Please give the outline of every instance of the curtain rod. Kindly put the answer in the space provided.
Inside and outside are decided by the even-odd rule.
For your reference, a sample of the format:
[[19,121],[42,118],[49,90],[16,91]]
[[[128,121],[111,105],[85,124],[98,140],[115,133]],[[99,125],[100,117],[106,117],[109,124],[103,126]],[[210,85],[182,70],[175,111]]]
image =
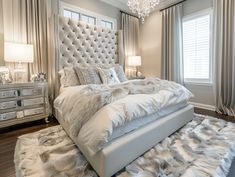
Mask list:
[[172,7],[177,5],[186,1],[187,0],[183,0],[179,2],[178,2],[167,7],[160,10],[161,11],[165,10]]
[[134,17],[140,19],[136,16],[131,14],[124,11],[120,10],[120,12]]

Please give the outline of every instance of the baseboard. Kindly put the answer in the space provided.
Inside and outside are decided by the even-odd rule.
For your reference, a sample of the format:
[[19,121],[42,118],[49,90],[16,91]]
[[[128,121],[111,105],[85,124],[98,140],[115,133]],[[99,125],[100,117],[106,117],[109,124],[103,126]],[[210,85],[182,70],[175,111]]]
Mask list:
[[195,107],[203,109],[212,110],[210,111],[215,111],[216,110],[215,107],[216,106],[205,104],[193,102],[188,102],[191,104]]

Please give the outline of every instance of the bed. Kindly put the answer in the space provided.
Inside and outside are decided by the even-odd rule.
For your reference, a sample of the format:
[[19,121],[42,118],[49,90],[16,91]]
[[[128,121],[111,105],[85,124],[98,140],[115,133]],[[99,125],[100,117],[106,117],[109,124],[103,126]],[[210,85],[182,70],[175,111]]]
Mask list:
[[[183,87],[175,83],[154,78],[150,78],[145,80],[125,81],[111,86],[100,84],[93,84],[78,86],[76,84],[69,87],[62,88],[54,104],[56,117],[69,136],[73,140],[96,171],[102,177],[107,177],[111,176],[120,170],[132,161],[166,137],[173,133],[187,123],[193,119],[193,107],[187,103],[188,99],[193,95]],[[59,17],[59,41],[58,58],[56,68],[56,72],[63,70],[63,68],[77,65],[88,68],[93,67],[112,67],[117,64],[123,66],[122,43],[121,32],[104,29],[68,19],[69,18]],[[84,108],[79,107],[79,103],[86,100]],[[93,98],[98,98],[97,104],[93,104]],[[84,111],[88,106],[92,111],[88,112]],[[80,109],[79,115],[75,112]],[[73,79],[73,77],[68,78]]]

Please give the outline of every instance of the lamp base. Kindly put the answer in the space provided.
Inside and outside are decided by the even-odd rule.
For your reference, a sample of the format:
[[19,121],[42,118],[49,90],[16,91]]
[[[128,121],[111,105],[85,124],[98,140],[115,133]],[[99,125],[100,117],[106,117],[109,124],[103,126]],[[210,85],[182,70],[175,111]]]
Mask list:
[[26,71],[23,66],[21,62],[19,62],[16,66],[14,70],[14,82],[17,83],[24,83],[25,81],[24,80],[24,76],[26,72]]

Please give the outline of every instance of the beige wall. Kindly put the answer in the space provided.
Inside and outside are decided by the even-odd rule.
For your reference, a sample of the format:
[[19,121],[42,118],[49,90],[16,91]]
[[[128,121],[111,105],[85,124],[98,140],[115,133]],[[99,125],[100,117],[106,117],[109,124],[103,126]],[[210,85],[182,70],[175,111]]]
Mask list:
[[60,1],[65,2],[79,7],[96,13],[107,16],[113,18],[115,18],[117,21],[117,27],[119,30],[120,26],[120,10],[117,8],[105,3],[100,1],[101,0],[62,0]]
[[141,45],[142,65],[141,70],[145,76],[150,77],[160,77],[161,73],[161,13],[159,12],[155,12],[145,19],[145,23],[140,25],[141,37],[140,42],[141,40]]
[[[160,77],[161,73],[161,13],[155,10],[150,16],[146,18],[146,22],[141,25],[141,54],[143,59],[143,63],[142,70],[143,74],[148,77]],[[191,101],[197,103],[211,105],[215,105],[214,103],[213,90],[212,86],[208,85],[207,86],[203,85],[185,85],[195,96]],[[212,7],[212,0],[188,0],[183,3],[183,15],[185,16],[196,12],[205,9]]]
[[4,51],[3,53],[4,49],[4,37],[3,30],[4,32],[3,23],[3,13],[2,4],[2,0],[0,0],[0,66],[4,65]]

